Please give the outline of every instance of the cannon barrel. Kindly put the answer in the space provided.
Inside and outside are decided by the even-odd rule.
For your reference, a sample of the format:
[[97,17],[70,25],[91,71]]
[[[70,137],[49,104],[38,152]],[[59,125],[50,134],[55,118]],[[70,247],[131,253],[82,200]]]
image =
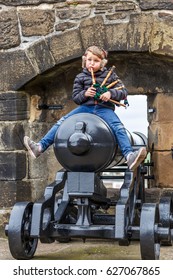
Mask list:
[[[120,164],[122,164],[125,160],[121,153],[116,140],[113,133],[107,123],[96,115],[85,113],[81,113],[72,116],[65,120],[61,125],[56,134],[54,144],[54,149],[55,155],[57,159],[63,167],[69,171],[80,172],[98,172],[102,171],[108,167]],[[141,133],[136,133],[138,132],[131,133],[127,131],[128,136],[131,143],[133,147],[146,146],[147,140],[145,136]]]

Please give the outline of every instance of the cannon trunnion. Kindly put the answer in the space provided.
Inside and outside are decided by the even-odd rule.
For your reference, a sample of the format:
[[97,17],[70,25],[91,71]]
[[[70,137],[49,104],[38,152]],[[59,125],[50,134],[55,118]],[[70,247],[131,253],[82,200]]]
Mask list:
[[[159,259],[161,245],[172,245],[173,227],[173,205],[172,198],[168,197],[161,198],[159,203],[145,203],[145,182],[147,175],[147,166],[143,163],[133,172],[129,170],[118,147],[116,140],[112,132],[106,123],[97,116],[89,114],[78,114],[70,117],[64,121],[57,132],[55,139],[54,148],[55,155],[57,159],[62,165],[63,169],[57,172],[54,182],[46,187],[43,197],[35,202],[19,202],[14,205],[10,217],[9,223],[6,227],[6,235],[8,236],[9,246],[12,256],[17,259],[30,259],[34,256],[37,246],[38,239],[43,243],[51,243],[55,241],[64,242],[69,242],[71,238],[80,238],[84,240],[88,238],[94,238],[115,240],[119,242],[119,245],[129,246],[131,240],[140,240],[141,259]],[[115,180],[120,172],[123,173],[123,180],[118,199],[109,196],[105,183],[107,178]],[[135,149],[141,146],[146,146],[146,137],[140,133],[133,134],[129,134],[129,138]],[[109,176],[104,175],[109,172]]]

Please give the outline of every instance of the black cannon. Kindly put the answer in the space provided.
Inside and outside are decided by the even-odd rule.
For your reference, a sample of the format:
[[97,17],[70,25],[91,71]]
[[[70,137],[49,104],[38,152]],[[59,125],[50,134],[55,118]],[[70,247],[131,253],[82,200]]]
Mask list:
[[[55,156],[64,169],[57,172],[54,182],[46,187],[43,197],[35,202],[20,202],[15,204],[10,215],[9,223],[6,227],[6,235],[8,236],[9,246],[12,256],[17,259],[31,259],[36,251],[38,239],[43,243],[51,243],[55,241],[64,242],[68,242],[73,238],[80,238],[84,240],[91,238],[109,239],[118,241],[119,245],[129,246],[131,240],[140,240],[141,259],[159,259],[160,251],[160,245],[172,245],[173,227],[173,205],[172,198],[168,197],[161,198],[159,203],[145,203],[145,196],[146,180],[148,172],[148,167],[146,163],[143,163],[133,172],[129,170],[120,151],[113,133],[105,122],[97,116],[89,114],[77,114],[65,120],[58,130],[55,138],[54,147]],[[123,182],[119,192],[118,198],[108,196],[108,190],[105,185],[107,179],[116,180],[122,178]],[[147,145],[147,139],[143,134],[139,133],[128,134],[134,149]]]

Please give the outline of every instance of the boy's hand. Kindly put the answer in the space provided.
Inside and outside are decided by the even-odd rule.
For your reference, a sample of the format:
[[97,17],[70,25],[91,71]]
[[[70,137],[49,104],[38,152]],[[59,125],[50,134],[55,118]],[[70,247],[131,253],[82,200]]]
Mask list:
[[100,95],[100,99],[107,102],[108,101],[110,100],[111,96],[111,95],[110,91],[108,91]]
[[88,97],[94,97],[96,93],[96,87],[95,89],[92,85],[91,87],[89,87],[85,93],[85,96]]

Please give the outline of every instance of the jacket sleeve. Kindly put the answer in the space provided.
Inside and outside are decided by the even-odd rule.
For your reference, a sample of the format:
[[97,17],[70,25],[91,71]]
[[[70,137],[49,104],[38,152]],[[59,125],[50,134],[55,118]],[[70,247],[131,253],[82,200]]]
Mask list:
[[89,98],[85,96],[85,91],[84,86],[81,79],[80,79],[78,75],[77,75],[74,81],[73,87],[72,98],[74,102],[78,105],[85,103],[88,99]]
[[109,90],[111,93],[111,99],[118,101],[120,101],[126,99],[128,94],[127,90],[122,82],[116,74],[114,71],[113,74],[111,76],[111,82],[116,81],[114,80],[119,80],[119,82],[114,86],[109,89]]

